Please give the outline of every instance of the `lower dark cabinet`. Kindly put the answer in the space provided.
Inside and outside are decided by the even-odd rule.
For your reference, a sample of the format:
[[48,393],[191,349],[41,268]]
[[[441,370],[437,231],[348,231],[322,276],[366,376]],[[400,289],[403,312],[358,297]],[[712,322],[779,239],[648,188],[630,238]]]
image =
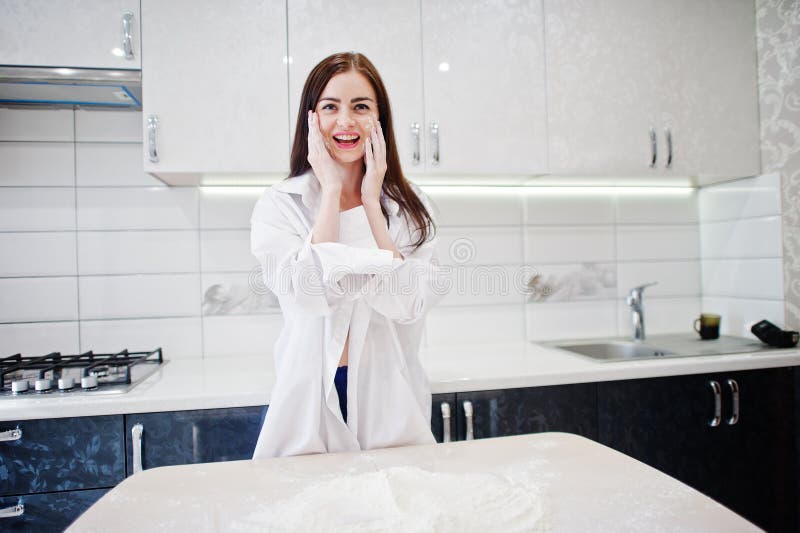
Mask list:
[[133,474],[133,453],[132,430],[136,424],[142,424],[142,468],[147,469],[161,466],[251,459],[261,427],[264,406],[249,407],[135,414],[125,416],[126,461],[127,475]]
[[441,443],[445,441],[445,436],[447,441],[455,440],[456,434],[456,412],[455,414],[456,396],[454,392],[449,394],[433,394],[432,399],[431,430],[437,442]]
[[43,532],[50,533],[64,530],[85,511],[110,489],[101,489],[83,490],[16,496],[0,497],[0,510],[15,506],[19,503],[24,504],[24,512],[19,516],[4,518],[0,518],[0,531],[34,533]]

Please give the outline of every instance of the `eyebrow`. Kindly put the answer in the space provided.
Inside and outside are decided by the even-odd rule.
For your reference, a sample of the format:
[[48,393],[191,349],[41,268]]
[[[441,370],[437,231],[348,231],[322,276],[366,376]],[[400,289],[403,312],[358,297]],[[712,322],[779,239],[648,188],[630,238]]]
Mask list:
[[[368,101],[373,102],[372,98],[366,97],[357,97],[352,99],[351,98],[351,103],[355,103],[363,101]],[[332,101],[337,103],[341,103],[341,100],[339,98],[329,97],[322,97],[324,98],[320,98],[320,102],[323,101],[327,100]]]

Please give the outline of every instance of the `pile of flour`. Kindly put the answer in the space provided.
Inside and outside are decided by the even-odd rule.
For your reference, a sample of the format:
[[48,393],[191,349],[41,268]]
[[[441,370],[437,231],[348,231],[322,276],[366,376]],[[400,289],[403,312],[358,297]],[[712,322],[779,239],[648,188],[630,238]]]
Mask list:
[[424,532],[507,531],[530,531],[546,529],[545,508],[540,489],[531,483],[528,476],[475,473],[454,474],[431,472],[415,466],[391,467],[375,472],[326,478],[287,499],[265,502],[244,517],[237,526],[267,531],[377,532],[382,531]]

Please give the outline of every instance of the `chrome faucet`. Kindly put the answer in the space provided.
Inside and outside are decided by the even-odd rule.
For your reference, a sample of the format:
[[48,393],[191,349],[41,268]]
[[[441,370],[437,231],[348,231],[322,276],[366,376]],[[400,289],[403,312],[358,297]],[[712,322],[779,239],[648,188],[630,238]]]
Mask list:
[[627,304],[631,307],[633,328],[634,330],[634,341],[645,341],[645,330],[643,304],[642,300],[644,288],[658,284],[655,282],[651,282],[635,287],[631,289],[627,298]]

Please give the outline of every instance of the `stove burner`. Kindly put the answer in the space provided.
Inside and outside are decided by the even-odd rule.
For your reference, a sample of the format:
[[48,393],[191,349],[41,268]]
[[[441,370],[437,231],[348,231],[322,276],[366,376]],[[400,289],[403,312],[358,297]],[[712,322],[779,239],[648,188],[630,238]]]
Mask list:
[[12,396],[16,397],[31,394],[45,394],[53,392],[55,382],[58,392],[117,393],[126,392],[153,373],[165,362],[160,348],[147,352],[130,352],[126,349],[114,354],[96,354],[91,351],[76,355],[62,355],[59,351],[36,357],[24,357],[18,354],[0,359],[0,397]]

